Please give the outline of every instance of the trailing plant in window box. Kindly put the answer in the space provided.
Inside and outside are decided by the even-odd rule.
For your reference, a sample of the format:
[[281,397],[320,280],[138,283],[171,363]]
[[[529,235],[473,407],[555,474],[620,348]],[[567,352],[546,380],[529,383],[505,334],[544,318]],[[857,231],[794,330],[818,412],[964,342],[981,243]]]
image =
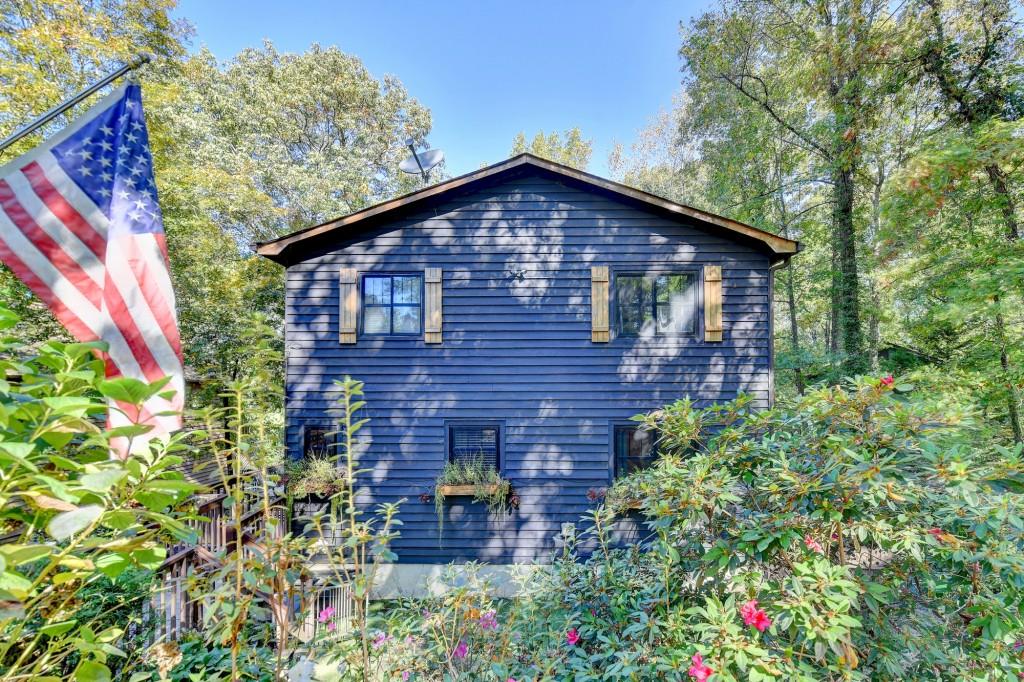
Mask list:
[[616,481],[604,492],[602,499],[605,506],[617,514],[642,509],[644,505],[643,493],[640,488],[640,483],[646,472],[642,471]]
[[485,502],[490,511],[499,514],[507,514],[511,507],[518,506],[518,499],[513,493],[511,482],[506,479],[491,465],[482,458],[447,462],[435,481],[433,496],[439,524],[439,534],[443,529],[444,505],[447,497],[472,497],[473,501]]
[[324,456],[313,456],[291,464],[288,470],[289,479],[288,486],[288,493],[296,497],[306,497],[310,496],[329,497],[344,489],[346,481],[344,472],[338,468],[335,458]]

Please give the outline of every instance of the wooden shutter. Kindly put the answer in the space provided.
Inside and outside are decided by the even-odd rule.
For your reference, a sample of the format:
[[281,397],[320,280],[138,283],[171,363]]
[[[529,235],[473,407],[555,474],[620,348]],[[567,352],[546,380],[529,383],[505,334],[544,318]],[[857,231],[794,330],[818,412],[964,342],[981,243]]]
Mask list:
[[609,306],[609,266],[593,266],[591,274],[592,286],[591,311],[592,319],[592,342],[606,343],[610,341]]
[[722,311],[722,277],[721,266],[713,265],[707,265],[703,267],[704,275],[704,300],[705,322],[705,342],[721,342],[723,338]]
[[339,272],[339,344],[355,344],[357,340],[357,326],[359,302],[358,281],[358,274],[355,269],[342,267]]
[[425,292],[424,323],[424,343],[442,343],[443,308],[442,295],[442,268],[426,268],[424,274]]

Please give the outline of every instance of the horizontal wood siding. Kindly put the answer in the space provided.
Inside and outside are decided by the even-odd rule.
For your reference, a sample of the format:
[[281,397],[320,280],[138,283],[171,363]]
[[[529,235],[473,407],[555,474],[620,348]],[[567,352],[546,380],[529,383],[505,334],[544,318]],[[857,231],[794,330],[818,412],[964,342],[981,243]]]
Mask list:
[[[741,390],[752,394],[761,407],[769,402],[769,264],[766,256],[734,240],[550,180],[527,176],[453,200],[425,214],[405,217],[354,243],[339,242],[288,269],[286,304],[288,455],[298,457],[300,426],[332,421],[333,380],[348,374],[365,382],[367,405],[363,465],[372,471],[364,477],[360,501],[365,505],[406,498],[399,514],[404,523],[395,548],[402,562],[420,563],[475,559],[493,562],[544,560],[554,548],[563,523],[577,523],[590,506],[585,493],[610,483],[611,424],[685,396],[704,404],[732,398]],[[615,273],[688,269],[698,273],[706,263],[722,266],[722,343],[705,343],[700,310],[696,337],[623,338],[616,335],[613,313],[610,343],[591,342],[591,266],[607,265],[611,270],[613,303]],[[426,345],[423,339],[359,338],[355,346],[338,343],[338,272],[343,266],[370,273],[443,269],[443,343]],[[445,420],[501,421],[505,428],[502,467],[522,502],[507,518],[490,516],[482,505],[451,499],[440,542],[433,503],[420,501],[445,459]],[[640,532],[627,523],[621,529],[627,538]]]

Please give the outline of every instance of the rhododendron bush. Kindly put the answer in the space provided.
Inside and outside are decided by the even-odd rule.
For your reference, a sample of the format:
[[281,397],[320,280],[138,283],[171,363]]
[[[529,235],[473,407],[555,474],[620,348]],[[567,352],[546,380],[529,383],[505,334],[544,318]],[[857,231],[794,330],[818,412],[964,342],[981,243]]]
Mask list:
[[[586,529],[553,566],[527,580],[522,598],[502,603],[491,598],[486,587],[465,578],[444,597],[389,611],[377,652],[385,673],[399,679],[665,679],[696,680],[1017,679],[1024,671],[1024,631],[1020,609],[1024,563],[1020,491],[1024,490],[1021,449],[998,446],[970,412],[938,407],[896,380],[875,378],[810,393],[797,404],[766,412],[752,412],[748,398],[702,410],[684,400],[637,419],[659,434],[661,457],[657,466],[615,484],[581,527]],[[643,544],[618,548],[613,541],[627,502],[640,501],[650,535]]]

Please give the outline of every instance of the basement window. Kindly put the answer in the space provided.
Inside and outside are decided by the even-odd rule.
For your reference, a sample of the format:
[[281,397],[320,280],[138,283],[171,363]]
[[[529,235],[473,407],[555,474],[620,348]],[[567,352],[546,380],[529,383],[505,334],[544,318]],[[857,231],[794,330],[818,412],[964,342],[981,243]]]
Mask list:
[[466,463],[481,461],[486,467],[498,470],[500,465],[501,447],[501,429],[499,424],[449,424],[448,429],[448,458],[450,462]]
[[614,459],[614,478],[618,478],[650,467],[657,458],[657,451],[654,433],[635,425],[615,425],[613,437]]
[[332,456],[331,448],[332,444],[331,428],[320,425],[304,425],[302,429],[301,444],[302,442],[302,454],[303,458],[322,458]]

